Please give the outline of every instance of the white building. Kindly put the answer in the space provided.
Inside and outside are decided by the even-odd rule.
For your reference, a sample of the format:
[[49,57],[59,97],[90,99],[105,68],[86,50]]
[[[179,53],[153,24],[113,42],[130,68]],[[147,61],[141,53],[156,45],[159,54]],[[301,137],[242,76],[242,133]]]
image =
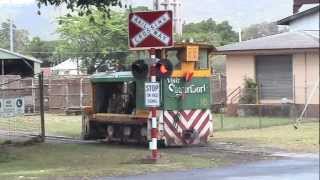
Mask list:
[[74,59],[67,59],[61,63],[51,68],[52,74],[57,75],[80,75],[85,74],[81,71],[80,64],[81,66],[81,62],[80,60],[78,61]]
[[183,23],[182,16],[182,0],[154,0],[153,3],[154,10],[169,10],[173,11],[173,25],[174,33],[180,34],[181,36],[182,32]]
[[291,32],[292,31],[319,31],[319,25],[320,27],[319,20],[320,15],[319,12],[320,7],[318,3],[316,6],[306,10],[301,11],[290,16],[285,18],[278,21],[278,25],[288,25]]

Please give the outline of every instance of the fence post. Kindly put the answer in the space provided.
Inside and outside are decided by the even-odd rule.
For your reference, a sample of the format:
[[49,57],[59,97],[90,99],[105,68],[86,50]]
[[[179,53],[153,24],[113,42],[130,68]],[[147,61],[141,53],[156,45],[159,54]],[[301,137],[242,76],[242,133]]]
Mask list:
[[40,110],[41,126],[41,138],[43,142],[45,139],[45,128],[44,111],[44,98],[43,89],[44,91],[43,84],[43,72],[40,72],[39,75],[39,79],[38,77],[39,83],[39,94],[40,106]]
[[262,122],[261,113],[262,115],[261,110],[261,104],[258,104],[259,118],[259,129],[263,128],[262,127]]
[[32,113],[35,113],[36,111],[36,106],[35,97],[36,99],[35,95],[36,97],[35,91],[35,87],[34,78],[33,76],[31,83],[32,83],[31,87],[32,95],[32,101],[33,109]]
[[257,104],[261,103],[259,101],[260,98],[259,97],[259,82],[256,88],[256,104]]
[[80,108],[82,111],[83,101],[83,78],[80,78]]
[[221,129],[224,129],[223,114],[221,111],[220,116]]
[[69,82],[67,79],[67,83],[65,87],[65,102],[66,100],[65,106],[65,110],[68,109],[69,103],[69,86],[68,88],[69,84]]

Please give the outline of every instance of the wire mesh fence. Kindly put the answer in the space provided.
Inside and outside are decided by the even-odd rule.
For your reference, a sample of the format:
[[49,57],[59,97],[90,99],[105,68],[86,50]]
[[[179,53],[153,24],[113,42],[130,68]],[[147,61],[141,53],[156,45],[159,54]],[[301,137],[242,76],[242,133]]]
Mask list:
[[[319,83],[315,82],[316,83],[311,83],[307,86],[294,86],[290,93],[285,93],[285,90],[274,87],[265,87],[262,89],[258,86],[254,88],[237,88],[232,95],[227,96],[227,106],[220,106],[218,111],[215,111],[214,118],[215,116],[214,125],[215,130],[231,130],[249,128],[263,128],[277,125],[294,124],[294,125],[306,122],[319,122]],[[262,97],[261,90],[268,91]],[[279,91],[288,96],[279,96]]]
[[14,76],[6,75],[4,76],[0,76],[0,85],[1,83],[0,92],[0,135],[1,139],[15,139],[22,136],[30,137],[35,136],[42,136],[40,109],[39,103],[40,101],[39,79],[37,74],[35,77],[26,78],[22,78],[19,76]]

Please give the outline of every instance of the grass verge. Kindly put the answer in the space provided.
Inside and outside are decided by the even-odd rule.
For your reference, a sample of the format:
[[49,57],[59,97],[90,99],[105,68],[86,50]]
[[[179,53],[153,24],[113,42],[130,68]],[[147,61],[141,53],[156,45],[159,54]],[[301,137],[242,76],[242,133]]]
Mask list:
[[184,170],[192,168],[198,168],[211,167],[216,165],[216,162],[210,159],[203,157],[192,157],[188,155],[173,153],[168,153],[167,150],[162,151],[162,159],[160,163],[152,164],[147,164],[142,162],[143,157],[144,158],[151,152],[142,147],[133,147],[116,145],[94,144],[52,144],[44,143],[31,146],[11,147],[7,151],[7,155],[3,157],[4,161],[0,162],[0,179],[12,179],[48,177],[63,177],[70,176],[74,177],[107,176],[119,175],[138,174],[149,172],[164,171]]
[[[55,135],[73,137],[77,138],[80,137],[81,131],[81,116],[67,116],[63,114],[50,114],[46,113],[45,116],[45,122],[46,134],[49,135]],[[39,115],[36,115],[32,116],[21,116],[5,118],[0,121],[0,130],[9,131],[13,132],[16,131],[22,131],[30,133],[32,132],[35,134],[39,134],[40,132],[40,117]]]
[[272,147],[279,148],[290,151],[305,152],[319,152],[319,123],[303,123],[296,131],[292,125],[279,126],[269,127],[270,128],[254,129],[239,130],[229,131],[219,131],[214,133],[213,141],[233,142],[237,143],[248,144],[256,145],[264,147]]
[[81,128],[82,124],[81,115],[73,116],[68,116],[61,114],[62,115],[54,114],[45,114],[46,122],[45,120],[46,127],[46,131],[48,135],[56,135],[72,137],[79,138],[81,134]]
[[276,117],[260,117],[256,116],[248,117],[231,117],[225,116],[222,114],[213,114],[214,121],[213,124],[214,130],[218,131],[223,130],[229,130],[248,129],[252,129],[263,128],[273,126],[286,125],[292,123],[292,119],[288,118]]

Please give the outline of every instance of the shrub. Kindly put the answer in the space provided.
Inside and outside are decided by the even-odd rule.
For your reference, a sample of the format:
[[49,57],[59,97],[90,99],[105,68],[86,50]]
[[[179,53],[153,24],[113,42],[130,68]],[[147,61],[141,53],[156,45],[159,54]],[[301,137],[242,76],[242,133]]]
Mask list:
[[256,104],[257,102],[257,96],[256,98],[257,88],[258,86],[254,79],[249,78],[245,78],[244,81],[244,87],[240,96],[239,103],[242,104]]

